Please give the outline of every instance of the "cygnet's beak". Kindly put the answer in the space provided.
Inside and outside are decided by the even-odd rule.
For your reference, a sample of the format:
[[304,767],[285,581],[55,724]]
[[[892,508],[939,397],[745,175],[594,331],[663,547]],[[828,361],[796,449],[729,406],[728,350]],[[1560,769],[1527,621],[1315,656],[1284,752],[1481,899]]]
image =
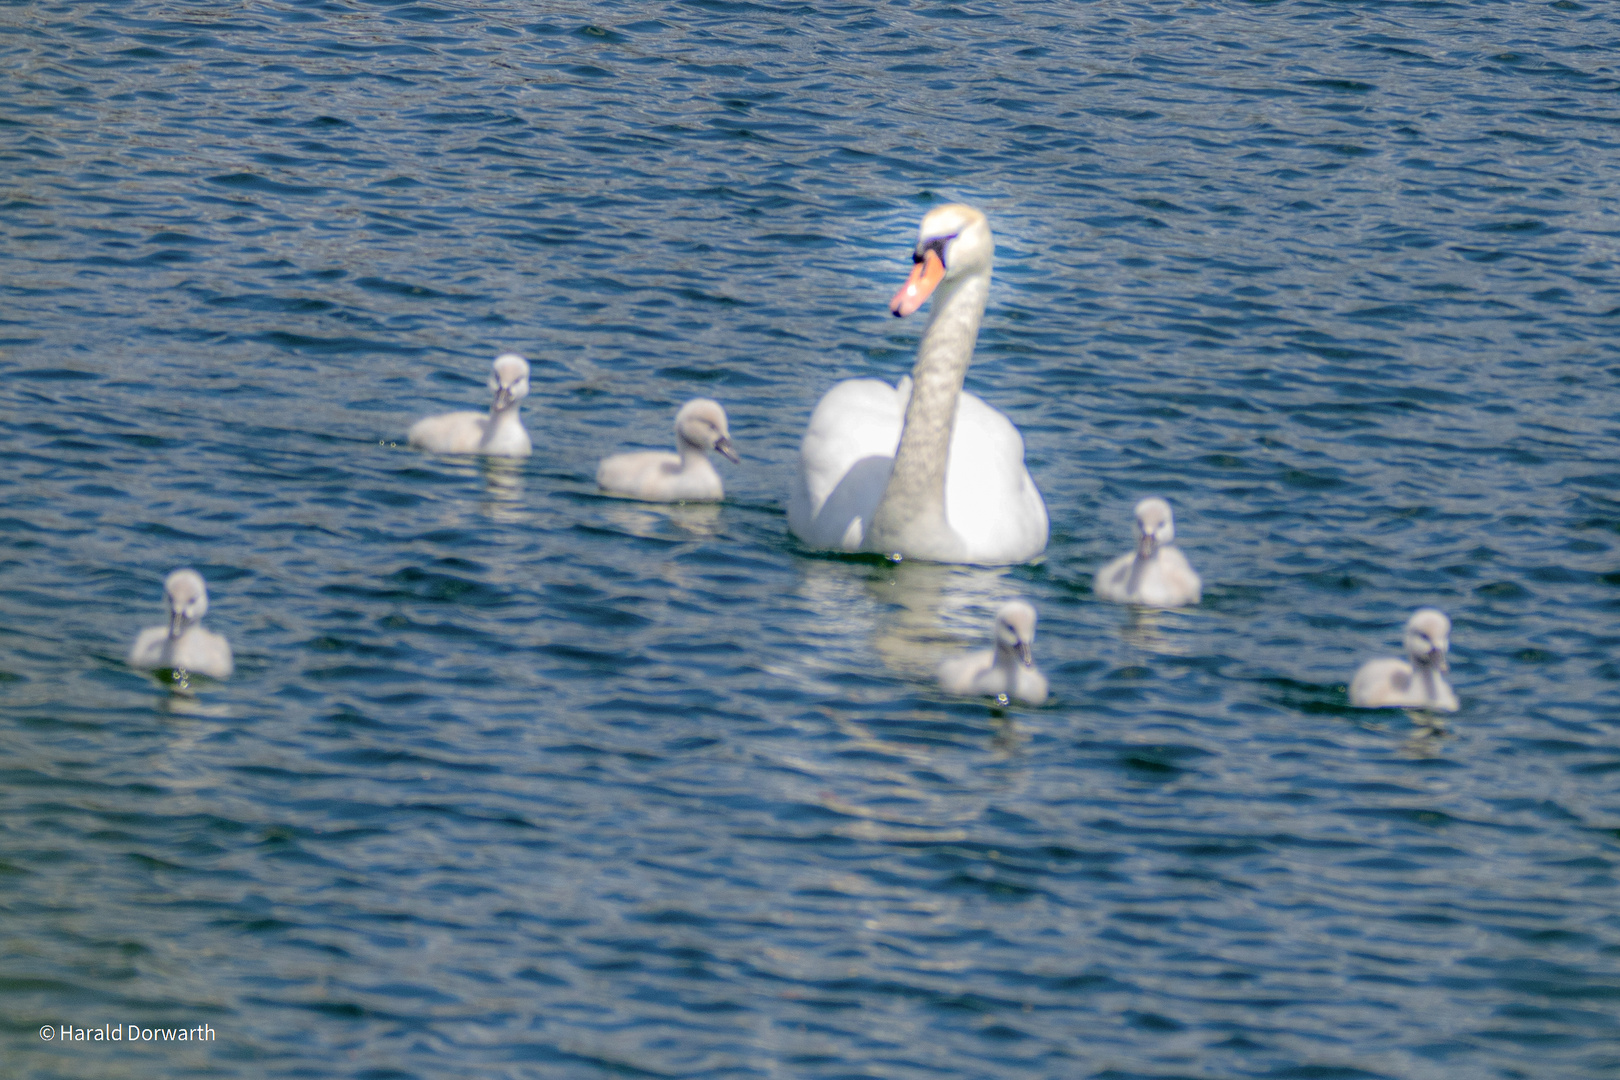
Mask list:
[[1446,673],[1449,671],[1449,662],[1446,652],[1439,649],[1434,649],[1429,653],[1428,663],[1430,667],[1439,672]]
[[740,458],[733,448],[731,441],[728,436],[722,436],[714,443],[714,449],[720,453],[729,460],[734,463],[740,464]]
[[1137,547],[1138,557],[1144,559],[1151,558],[1157,549],[1157,540],[1152,534],[1144,533],[1139,538]]
[[177,610],[171,610],[169,614],[169,636],[171,639],[179,637],[184,629],[185,621],[181,612]]
[[513,386],[499,385],[491,409],[492,413],[501,411],[511,405],[515,399],[513,395]]
[[931,249],[924,252],[922,258],[915,261],[913,269],[906,282],[891,300],[890,309],[894,317],[903,317],[911,314],[921,307],[945,276],[945,267],[938,253]]
[[1023,665],[1029,668],[1034,668],[1034,664],[1031,643],[1020,639],[1016,647]]

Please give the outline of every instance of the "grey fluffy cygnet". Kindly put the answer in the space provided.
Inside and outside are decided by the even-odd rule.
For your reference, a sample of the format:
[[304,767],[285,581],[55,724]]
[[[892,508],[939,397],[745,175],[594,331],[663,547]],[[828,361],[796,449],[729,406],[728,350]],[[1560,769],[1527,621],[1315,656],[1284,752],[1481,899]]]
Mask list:
[[987,696],[1039,705],[1048,697],[1048,680],[1035,666],[1032,650],[1037,618],[1035,609],[1026,601],[1016,600],[1005,604],[996,612],[993,648],[943,662],[938,669],[938,677],[942,687],[948,692],[965,696]]
[[1391,657],[1369,660],[1358,669],[1349,687],[1350,702],[1353,706],[1370,708],[1387,707],[1415,708],[1451,712],[1458,710],[1458,699],[1447,678],[1450,622],[1445,614],[1435,608],[1422,608],[1413,613],[1406,624],[1404,638],[1408,660]]
[[1199,604],[1201,597],[1201,580],[1178,547],[1173,544],[1175,534],[1172,510],[1165,499],[1154,497],[1141,500],[1135,508],[1137,550],[1116,558],[1095,575],[1093,590],[1097,596],[1108,601],[1160,608],[1172,608]]
[[523,357],[513,352],[499,355],[493,363],[489,383],[494,399],[489,412],[459,411],[431,416],[418,421],[411,427],[408,437],[410,445],[430,452],[444,454],[479,454],[510,457],[525,457],[531,452],[532,443],[519,415],[520,401],[529,394],[530,366]]
[[678,453],[659,451],[632,452],[610,456],[601,461],[596,476],[597,485],[607,494],[648,501],[719,501],[724,493],[722,481],[708,455],[711,450],[721,454],[734,463],[740,461],[730,441],[726,414],[720,403],[699,397],[688,402],[676,414],[675,428]]
[[202,578],[195,570],[179,569],[171,573],[166,580],[164,591],[169,617],[167,626],[152,626],[141,631],[129,653],[128,664],[143,669],[176,669],[217,679],[227,678],[234,670],[232,650],[224,636],[205,630],[200,624],[208,609],[207,589]]

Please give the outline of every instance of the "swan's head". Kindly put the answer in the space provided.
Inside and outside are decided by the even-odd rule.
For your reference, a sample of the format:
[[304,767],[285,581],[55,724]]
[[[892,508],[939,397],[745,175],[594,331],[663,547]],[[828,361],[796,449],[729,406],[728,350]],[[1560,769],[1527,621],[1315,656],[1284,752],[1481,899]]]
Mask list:
[[499,412],[527,396],[529,392],[530,366],[524,357],[513,352],[499,355],[493,363],[488,386],[495,396],[491,412]]
[[1415,665],[1444,672],[1448,670],[1448,660],[1450,621],[1444,613],[1434,608],[1423,608],[1416,611],[1409,619],[1405,627],[1404,643],[1408,654]]
[[169,617],[169,635],[173,638],[179,637],[186,629],[200,621],[208,610],[207,590],[203,579],[196,571],[189,569],[180,569],[172,572],[166,580],[164,591]]
[[895,317],[902,317],[916,312],[942,282],[988,270],[993,260],[994,244],[986,217],[982,212],[962,204],[949,204],[930,211],[921,222],[917,244],[913,253],[914,267],[910,276],[891,301],[890,310]]
[[997,651],[1015,653],[1026,667],[1034,667],[1032,645],[1034,640],[1037,617],[1034,607],[1021,599],[1004,604],[997,612],[995,623],[995,636]]
[[1135,507],[1136,531],[1138,555],[1142,558],[1151,558],[1160,547],[1172,543],[1175,536],[1172,510],[1167,501],[1157,497],[1150,497],[1139,502]]
[[739,463],[740,459],[730,443],[727,417],[722,406],[714,400],[699,398],[687,402],[677,413],[675,427],[678,440],[706,452],[712,450],[717,451],[734,463]]

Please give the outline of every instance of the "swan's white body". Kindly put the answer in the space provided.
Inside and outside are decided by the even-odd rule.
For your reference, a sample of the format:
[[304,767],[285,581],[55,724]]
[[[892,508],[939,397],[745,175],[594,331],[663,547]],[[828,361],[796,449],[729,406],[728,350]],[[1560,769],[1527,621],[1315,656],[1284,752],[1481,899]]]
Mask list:
[[654,451],[619,454],[602,459],[596,475],[597,484],[606,493],[623,497],[652,501],[718,501],[724,497],[723,482],[707,454],[713,449],[734,462],[739,461],[730,443],[727,418],[722,407],[715,401],[700,398],[687,402],[677,414],[675,425],[678,453]]
[[489,412],[459,411],[427,417],[415,423],[409,430],[408,438],[410,445],[430,452],[444,454],[482,454],[494,456],[525,457],[532,451],[532,442],[519,416],[520,400],[529,393],[529,364],[518,354],[504,354],[495,360],[489,384],[496,397]]
[[133,667],[147,670],[176,669],[217,679],[229,678],[234,669],[231,647],[223,636],[204,629],[200,622],[208,607],[206,587],[200,575],[188,568],[171,572],[165,584],[165,599],[169,612],[169,625],[146,628],[140,632],[128,655],[128,663]]
[[988,293],[993,242],[981,212],[954,204],[930,212],[921,226],[915,273],[890,306],[896,315],[910,314],[933,292],[936,304],[920,345],[913,375],[894,387],[875,379],[849,380],[835,385],[815,408],[800,448],[800,464],[789,502],[789,527],[807,546],[820,550],[867,551],[933,561],[998,565],[1026,562],[1044,550],[1050,529],[1044,501],[1025,467],[1023,441],[1015,426],[1002,414],[962,388]]
[[1349,687],[1351,705],[1368,708],[1388,707],[1415,708],[1453,713],[1459,706],[1458,699],[1447,678],[1450,622],[1447,616],[1434,608],[1423,608],[1414,613],[1407,623],[1404,638],[1409,660],[1390,657],[1368,661],[1358,669]]
[[1201,580],[1179,548],[1174,545],[1173,516],[1169,505],[1164,499],[1151,498],[1140,501],[1135,509],[1138,549],[1109,562],[1094,578],[1093,591],[1100,599],[1161,609],[1197,605],[1201,599]]
[[993,648],[943,662],[938,668],[938,677],[942,687],[948,692],[965,696],[987,696],[1016,700],[1035,705],[1043,704],[1048,695],[1048,679],[1035,667],[1031,648],[1035,634],[1036,613],[1031,605],[1022,600],[1006,603],[998,612],[995,623],[995,644]]

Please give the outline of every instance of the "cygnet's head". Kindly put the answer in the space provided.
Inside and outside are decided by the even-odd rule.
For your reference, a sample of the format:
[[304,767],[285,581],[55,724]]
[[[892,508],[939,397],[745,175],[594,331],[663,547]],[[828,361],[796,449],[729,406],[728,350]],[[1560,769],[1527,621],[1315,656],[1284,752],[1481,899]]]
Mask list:
[[1138,554],[1142,558],[1149,558],[1162,546],[1172,543],[1175,536],[1172,510],[1167,501],[1156,496],[1141,500],[1135,507],[1136,531]]
[[716,450],[735,464],[741,460],[730,443],[727,417],[722,406],[715,400],[701,398],[688,401],[678,412],[674,422],[678,440],[704,451]]
[[186,629],[200,621],[208,610],[207,590],[203,579],[196,571],[189,569],[177,569],[169,575],[165,583],[165,598],[169,615],[169,637],[179,637]]
[[530,366],[524,357],[514,353],[506,353],[497,357],[493,364],[488,386],[495,396],[491,412],[498,412],[509,407],[529,394]]
[[1444,613],[1435,608],[1423,608],[1416,611],[1409,619],[1405,627],[1404,644],[1409,656],[1415,665],[1429,667],[1442,672],[1448,671],[1448,660],[1450,621]]
[[964,204],[949,204],[931,210],[922,220],[917,243],[913,253],[914,267],[909,278],[891,300],[890,309],[894,316],[903,317],[917,311],[942,282],[987,269],[993,261],[994,243],[985,214]]
[[1014,652],[1026,667],[1034,667],[1032,650],[1037,616],[1034,607],[1021,599],[1005,603],[997,612],[995,623],[995,638],[998,651]]

